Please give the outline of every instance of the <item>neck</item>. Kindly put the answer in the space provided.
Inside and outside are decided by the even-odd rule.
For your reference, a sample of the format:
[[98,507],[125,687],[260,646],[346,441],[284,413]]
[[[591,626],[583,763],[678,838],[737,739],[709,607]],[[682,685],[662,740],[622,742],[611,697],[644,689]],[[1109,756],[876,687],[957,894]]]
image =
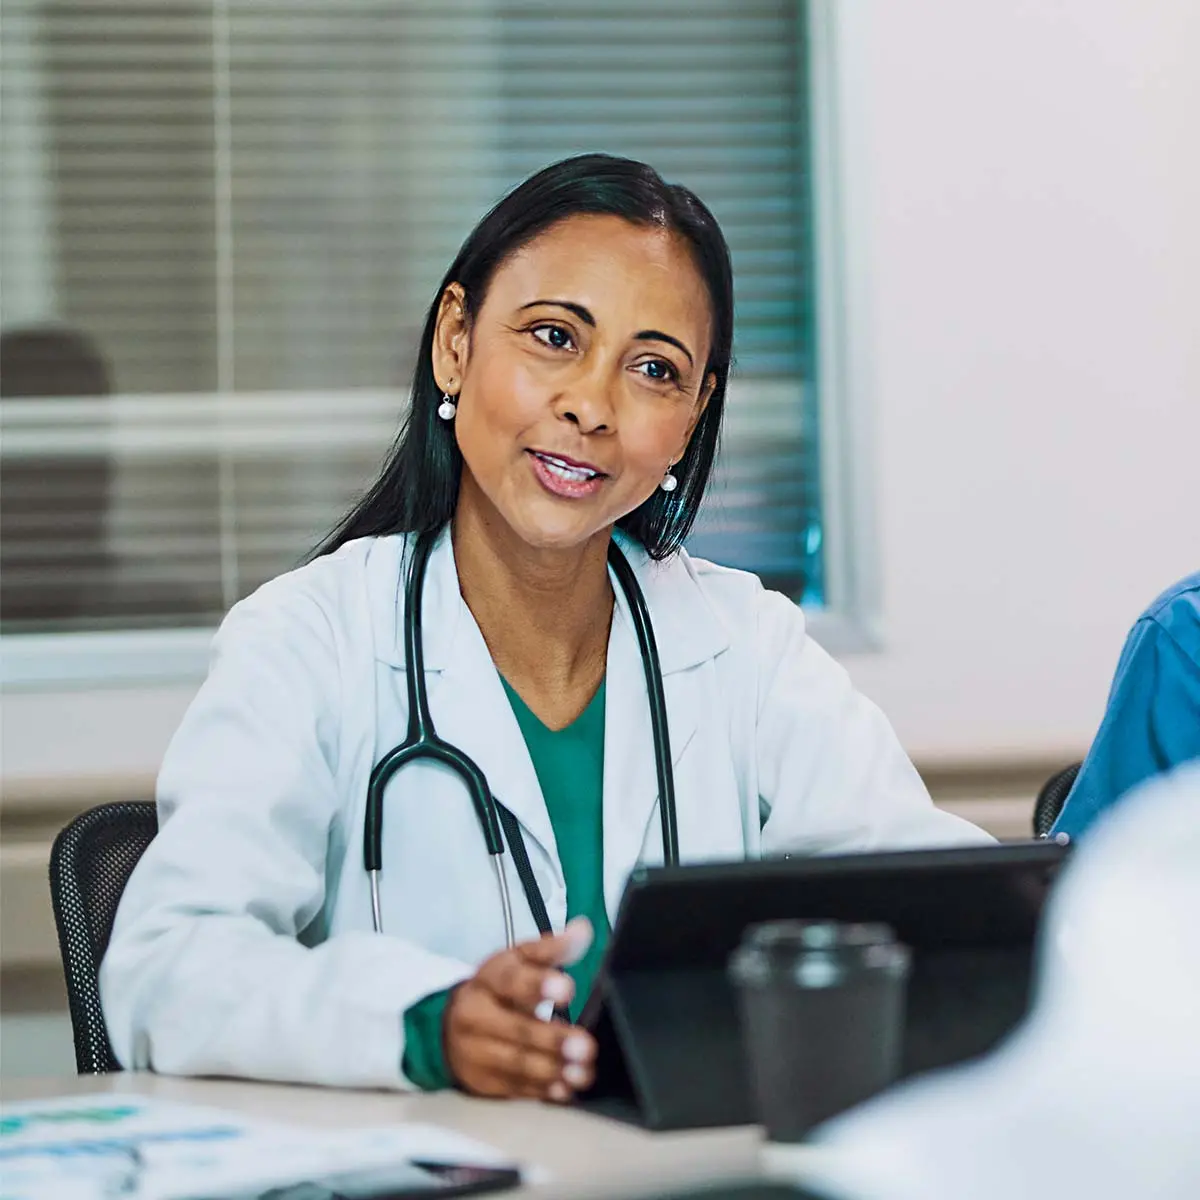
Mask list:
[[604,674],[613,601],[607,566],[610,531],[606,529],[579,545],[564,549],[541,549],[525,543],[482,497],[465,473],[452,527],[452,539],[461,594],[478,625],[498,670],[548,725],[565,724],[584,708]]

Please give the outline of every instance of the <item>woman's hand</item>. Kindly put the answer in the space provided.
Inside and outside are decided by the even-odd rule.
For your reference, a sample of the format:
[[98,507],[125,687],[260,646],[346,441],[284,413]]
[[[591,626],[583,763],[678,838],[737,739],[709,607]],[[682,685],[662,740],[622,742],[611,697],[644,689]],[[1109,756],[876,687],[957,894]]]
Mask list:
[[446,1063],[458,1084],[469,1093],[497,1097],[528,1097],[566,1103],[576,1091],[589,1087],[593,1079],[596,1047],[591,1034],[563,1022],[540,1019],[536,1010],[569,1003],[574,993],[574,982],[558,968],[578,962],[592,941],[592,928],[586,918],[575,918],[561,934],[521,943],[486,960],[472,978],[455,988],[443,1018]]

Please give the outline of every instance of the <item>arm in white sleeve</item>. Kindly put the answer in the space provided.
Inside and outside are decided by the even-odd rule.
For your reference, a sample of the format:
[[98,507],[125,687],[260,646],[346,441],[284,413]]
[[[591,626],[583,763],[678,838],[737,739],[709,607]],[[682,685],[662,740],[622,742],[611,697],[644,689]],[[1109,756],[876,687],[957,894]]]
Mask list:
[[405,941],[364,931],[320,940],[330,834],[340,803],[335,780],[340,722],[339,670],[335,637],[324,614],[309,597],[269,586],[231,612],[215,641],[212,669],[168,750],[159,780],[160,832],[133,873],[120,905],[100,979],[104,1013],[114,1051],[122,1065],[176,1074],[214,1074],[347,1086],[402,1087],[403,1013],[414,1002],[473,973],[471,968]]
[[761,598],[759,617],[758,771],[764,854],[797,853],[833,853],[987,843],[991,837],[965,820],[937,809],[882,711],[853,688],[847,672],[807,635],[802,611],[784,596],[768,591]]

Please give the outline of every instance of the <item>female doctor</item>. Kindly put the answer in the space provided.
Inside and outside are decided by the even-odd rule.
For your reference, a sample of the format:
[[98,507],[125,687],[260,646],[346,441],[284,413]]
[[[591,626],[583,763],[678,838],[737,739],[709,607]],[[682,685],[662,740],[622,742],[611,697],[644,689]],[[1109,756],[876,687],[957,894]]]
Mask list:
[[[681,551],[713,466],[730,368],[733,308],[729,251],[714,218],[694,194],[634,162],[595,154],[564,161],[529,178],[481,221],[447,272],[424,325],[407,421],[382,476],[314,559],[233,607],[215,640],[211,671],[170,745],[158,783],[160,830],[126,888],[100,978],[104,1011],[115,1054],[126,1067],[351,1086],[458,1087],[480,1094],[566,1100],[592,1082],[594,1041],[568,1020],[545,1020],[551,1001],[577,1017],[632,867],[662,861],[666,840],[649,682],[629,597],[608,557],[615,540],[644,597],[661,670],[679,859],[688,861],[975,842],[987,835],[934,807],[885,718],[807,635],[800,609],[749,574],[715,567]],[[383,795],[378,877],[364,872],[364,823],[373,768],[409,733],[409,666],[421,677],[436,734],[473,760],[510,816],[504,855],[490,858],[476,807],[456,770],[424,758],[396,773]],[[419,594],[423,669],[405,651],[406,591],[419,541],[430,551]],[[497,882],[511,899],[511,932]]]

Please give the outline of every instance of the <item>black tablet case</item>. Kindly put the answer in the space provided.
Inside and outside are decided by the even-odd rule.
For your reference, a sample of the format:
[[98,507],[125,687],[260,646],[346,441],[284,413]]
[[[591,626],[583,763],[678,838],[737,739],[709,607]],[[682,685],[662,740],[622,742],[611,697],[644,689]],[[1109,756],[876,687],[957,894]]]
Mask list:
[[1047,891],[1067,851],[1052,842],[640,870],[631,877],[605,959],[581,1019],[600,1041],[597,1081],[585,1104],[657,1130],[751,1123],[754,1119],[733,991],[725,973],[728,959],[748,924],[771,919],[813,917],[887,922],[914,953],[909,985],[902,1076],[962,1061],[989,1050],[1022,1019],[1029,1005],[1036,929]]

